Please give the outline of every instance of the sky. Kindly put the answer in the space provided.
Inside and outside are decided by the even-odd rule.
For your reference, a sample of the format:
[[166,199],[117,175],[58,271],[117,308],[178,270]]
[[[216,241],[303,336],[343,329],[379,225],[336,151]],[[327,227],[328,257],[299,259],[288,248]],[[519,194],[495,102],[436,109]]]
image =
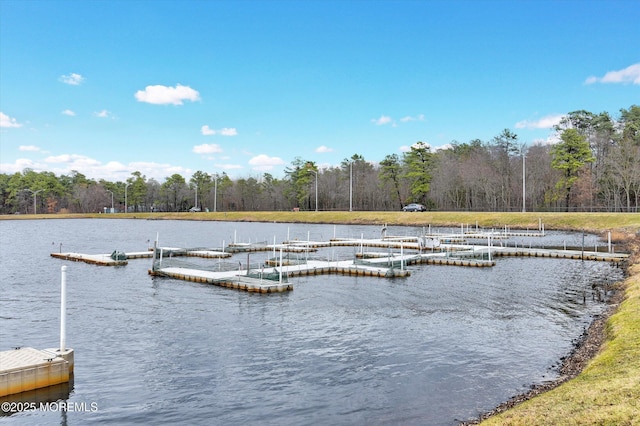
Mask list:
[[622,108],[640,104],[640,0],[525,1],[349,0],[298,1],[130,0],[0,0],[0,173],[14,174],[28,168],[63,175],[76,170],[89,178],[123,181],[137,171],[160,182],[177,172],[188,180],[197,170],[210,174],[226,172],[233,179],[271,175],[280,178],[297,157],[321,167],[334,167],[356,154],[376,164],[392,153],[400,156],[419,140],[436,149],[477,139],[489,141],[507,128],[516,133],[520,144],[545,143],[553,138],[553,126],[569,111],[609,112],[615,119]]

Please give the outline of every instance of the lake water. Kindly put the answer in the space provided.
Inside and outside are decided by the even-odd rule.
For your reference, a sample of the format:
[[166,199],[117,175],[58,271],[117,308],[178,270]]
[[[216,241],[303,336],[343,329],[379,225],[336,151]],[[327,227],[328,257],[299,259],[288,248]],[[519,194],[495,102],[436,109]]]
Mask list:
[[[556,378],[558,365],[603,306],[591,297],[592,284],[620,280],[622,272],[607,263],[535,258],[498,258],[493,269],[427,265],[410,266],[411,277],[391,279],[332,275],[295,278],[293,292],[263,295],[200,284],[148,276],[151,259],[130,260],[125,267],[102,267],[50,258],[50,252],[78,252],[92,254],[146,250],[158,236],[161,247],[219,247],[232,241],[249,242],[294,239],[328,240],[333,237],[380,237],[380,227],[289,224],[145,220],[79,220],[0,221],[0,351],[24,345],[42,349],[59,345],[60,267],[68,265],[67,345],[75,350],[75,375],[72,389],[61,395],[79,410],[27,411],[0,418],[0,423],[22,424],[161,423],[241,425],[248,424],[297,425],[359,425],[363,424],[452,425],[479,415],[533,385]],[[521,240],[519,244],[580,245],[582,234],[551,233],[543,239]],[[356,248],[322,250],[313,256],[352,256]],[[388,235],[417,235],[423,228],[389,227]],[[254,263],[272,254],[251,254]],[[245,263],[246,253],[231,260]],[[597,238],[588,235],[587,240],[592,247]]]

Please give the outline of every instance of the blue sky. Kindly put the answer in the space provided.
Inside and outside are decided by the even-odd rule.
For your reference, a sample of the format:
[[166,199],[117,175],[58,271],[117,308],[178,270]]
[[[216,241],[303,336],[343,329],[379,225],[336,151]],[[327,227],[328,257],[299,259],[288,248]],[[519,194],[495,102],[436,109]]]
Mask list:
[[279,178],[296,157],[331,167],[357,153],[372,162],[380,162],[387,154],[401,154],[419,140],[436,148],[477,138],[487,141],[509,127],[526,145],[548,140],[561,114],[580,109],[618,115],[619,109],[640,103],[640,1],[366,1],[362,0],[288,1],[114,1],[0,0],[0,173],[15,173],[27,168],[64,175],[75,169],[91,178],[123,181],[135,170],[160,181],[176,172],[188,179],[196,171],[228,174],[234,178],[258,177],[267,172]]

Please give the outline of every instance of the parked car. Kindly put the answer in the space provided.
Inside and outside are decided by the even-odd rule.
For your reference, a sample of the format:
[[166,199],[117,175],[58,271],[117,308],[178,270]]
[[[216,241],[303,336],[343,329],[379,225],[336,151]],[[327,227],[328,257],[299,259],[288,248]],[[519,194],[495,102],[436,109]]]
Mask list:
[[425,206],[421,204],[416,203],[412,203],[405,206],[404,206],[402,210],[406,212],[420,212],[425,211],[427,210]]
[[202,210],[198,207],[193,207],[189,209],[189,212],[199,212]]

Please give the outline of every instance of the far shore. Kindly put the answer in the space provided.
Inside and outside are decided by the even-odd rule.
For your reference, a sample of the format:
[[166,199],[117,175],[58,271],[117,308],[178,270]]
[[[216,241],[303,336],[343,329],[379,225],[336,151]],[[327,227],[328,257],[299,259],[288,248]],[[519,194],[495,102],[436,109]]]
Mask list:
[[632,253],[627,267],[628,277],[618,287],[620,296],[612,306],[607,316],[594,321],[581,343],[565,362],[561,377],[550,386],[535,388],[527,394],[516,396],[511,400],[469,422],[493,425],[559,425],[640,424],[640,410],[637,405],[640,400],[640,213],[566,213],[532,212],[504,213],[496,212],[340,212],[285,211],[281,212],[242,212],[152,213],[0,215],[0,220],[81,219],[191,220],[206,221],[265,222],[412,226],[478,226],[484,228],[538,229],[543,225],[545,230],[583,231],[603,235],[610,232],[618,250]]
[[264,211],[260,212],[202,212],[192,213],[188,212],[120,213],[69,213],[0,215],[0,220],[67,219],[93,218],[98,219],[125,219],[227,221],[249,222],[315,223],[340,224],[421,226],[430,224],[440,226],[478,225],[485,228],[510,226],[525,229],[537,229],[541,223],[548,230],[564,230],[598,232],[613,230],[636,232],[640,229],[640,213],[604,213],[522,212],[412,212],[378,211]]

